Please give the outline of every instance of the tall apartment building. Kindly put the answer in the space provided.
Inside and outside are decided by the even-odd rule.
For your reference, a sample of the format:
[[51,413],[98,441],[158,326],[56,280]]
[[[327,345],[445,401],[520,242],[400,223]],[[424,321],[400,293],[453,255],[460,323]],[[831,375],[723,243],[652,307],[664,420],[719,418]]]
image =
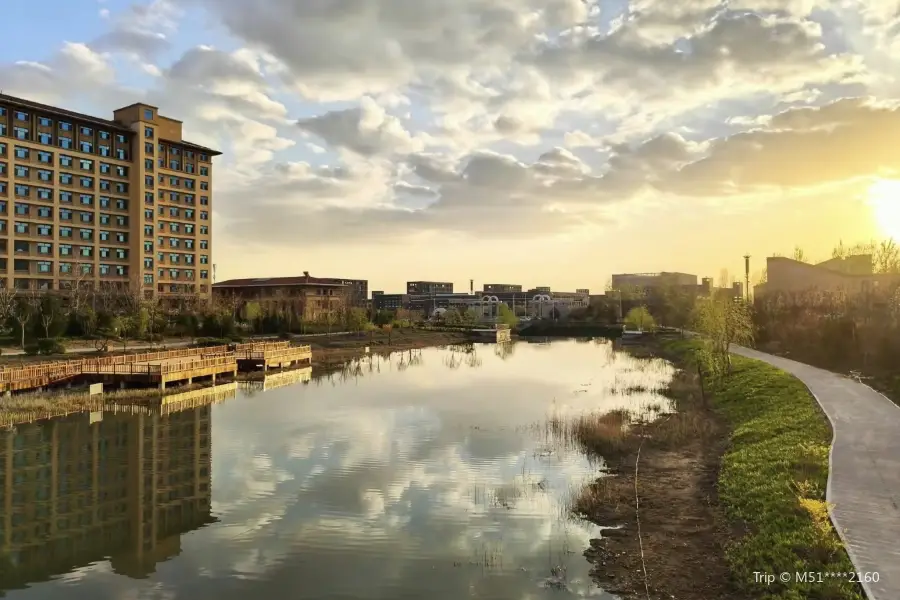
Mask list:
[[19,289],[66,290],[76,281],[91,281],[96,288],[112,285],[142,285],[146,295],[172,296],[195,294],[208,298],[211,292],[211,200],[212,158],[222,153],[182,140],[182,122],[160,115],[156,107],[139,103],[114,111],[112,121],[0,94],[0,286],[13,286]]

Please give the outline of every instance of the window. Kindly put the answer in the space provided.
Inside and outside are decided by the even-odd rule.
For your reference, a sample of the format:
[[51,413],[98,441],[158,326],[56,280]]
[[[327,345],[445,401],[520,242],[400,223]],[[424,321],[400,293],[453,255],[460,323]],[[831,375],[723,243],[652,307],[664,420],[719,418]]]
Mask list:
[[13,127],[14,135],[16,139],[24,140],[28,140],[30,136],[30,130],[26,128],[22,127]]
[[153,267],[153,258],[151,257],[145,257],[143,262],[145,270],[146,269],[152,269]]
[[153,159],[148,158],[144,160],[145,168],[146,170],[151,171],[153,170]]
[[170,247],[175,248],[179,247],[179,240],[176,238],[169,238],[170,246]]
[[111,138],[111,134],[107,131],[102,131],[102,129],[99,133],[99,136],[101,140],[108,140]]
[[111,199],[107,196],[100,196],[99,199],[99,206],[102,208],[110,208],[111,204]]
[[128,184],[126,183],[117,182],[116,184],[115,182],[115,190],[117,193],[121,193],[123,194],[128,193]]
[[30,207],[28,204],[20,203],[15,203],[14,208],[15,214],[20,215],[28,215],[30,212]]
[[89,194],[80,194],[79,199],[80,197],[80,204],[89,206],[93,205],[94,201],[94,196]]
[[194,203],[194,196],[191,194],[184,194],[183,197],[185,203],[193,205]]
[[145,127],[144,130],[144,137],[147,138],[153,138],[154,133],[153,132],[153,128],[151,127]]
[[200,273],[200,279],[208,279],[208,271],[204,270],[201,270]]
[[170,228],[170,232],[174,233],[178,233],[180,228],[178,223],[169,223]]
[[200,258],[200,264],[208,264],[208,255],[201,255]]
[[186,254],[185,256],[185,260],[186,264],[194,265],[194,255],[190,254]]
[[17,177],[25,177],[25,178],[29,177],[29,168],[22,166],[16,166],[14,170]]
[[201,225],[200,228],[200,234],[203,235],[207,235],[208,233],[208,226]]
[[37,188],[37,195],[39,199],[43,200],[52,201],[52,189],[46,188]]
[[37,135],[39,143],[48,145],[52,145],[53,141],[53,137],[52,134],[44,132],[38,132]]
[[99,267],[99,271],[100,275],[108,275],[110,271],[110,266],[105,264],[100,264]]
[[179,273],[180,272],[176,269],[169,269],[169,277],[172,279],[178,279]]
[[103,157],[110,157],[111,155],[110,151],[110,147],[107,145],[99,145],[98,148],[98,154]]
[[178,200],[178,193],[176,192],[170,192],[169,195],[169,200],[173,202],[177,202]]
[[29,225],[26,223],[17,221],[15,224],[15,233],[29,234]]
[[7,145],[4,143],[0,143],[0,156],[6,156],[7,150]]
[[188,234],[193,234],[194,232],[194,225],[192,224],[185,224],[185,232]]
[[[48,243],[36,243],[37,249],[38,254],[53,255],[52,248],[52,244]],[[41,227],[50,227],[48,226],[42,226],[38,228],[40,232]],[[40,234],[43,235],[48,235],[46,234]]]
[[126,227],[128,224],[128,217],[124,216],[116,216],[116,224],[121,227]]
[[185,172],[192,174],[194,173],[194,165],[191,163],[185,163],[184,168],[185,166]]
[[151,252],[152,254],[153,246],[152,241],[145,241],[144,244],[144,251],[147,252]]
[[80,129],[81,134],[87,136],[91,136],[93,135],[93,131],[91,128],[84,126],[83,125]]
[[152,220],[153,218],[153,210],[151,209],[145,209],[145,219],[148,220]]
[[59,233],[60,237],[62,237],[71,238],[73,234],[73,231],[71,227],[60,227],[59,229]]
[[59,148],[68,149],[73,149],[72,138],[60,135],[57,140]]
[[185,178],[184,180],[184,184],[186,188],[190,189],[194,189],[194,180],[192,179]]
[[53,153],[42,151],[38,151],[38,161],[42,163],[49,164],[53,164]]
[[30,155],[29,149],[20,146],[16,146],[14,153],[16,158],[21,159],[28,159]]
[[100,190],[103,191],[110,191],[111,187],[111,183],[107,180],[100,179],[99,182]]
[[38,235],[43,236],[52,236],[52,226],[48,225],[38,225],[37,228]]
[[93,153],[93,146],[92,142],[82,141],[79,144],[80,151],[86,153]]
[[52,209],[49,207],[45,207],[43,206],[38,208],[38,216],[42,218],[52,218]]
[[60,262],[59,265],[59,269],[60,273],[64,274],[68,274],[72,272],[72,264],[67,262]]
[[169,168],[173,170],[180,170],[180,162],[177,160],[170,160],[169,163]]
[[59,254],[62,256],[68,256],[72,254],[72,246],[67,244],[61,244],[59,247]]
[[165,261],[165,254],[161,252],[157,253],[157,259],[160,263],[164,263]]
[[72,167],[74,161],[73,157],[67,155],[61,154],[60,157],[60,166],[65,167]]
[[111,251],[109,248],[100,248],[99,251],[100,258],[104,259],[109,258]]
[[127,210],[128,208],[128,201],[120,198],[121,199],[116,199],[115,204],[117,210]]
[[117,143],[123,144],[127,142],[126,137],[124,134],[118,134],[117,133],[116,138]]
[[150,204],[150,205],[154,204],[154,196],[152,192],[145,192],[145,204]]
[[119,232],[120,233],[116,233],[116,241],[120,243],[127,243],[128,239],[128,234]]
[[205,211],[201,211],[200,214],[200,219],[203,220],[208,220],[208,213]]
[[92,257],[93,255],[93,248],[89,246],[80,246],[79,251],[80,255],[84,257]]
[[39,117],[38,120],[40,126],[45,127],[51,127],[52,125],[52,120],[46,117]]
[[59,124],[59,129],[63,131],[72,131],[73,127],[71,123],[60,121]]
[[49,170],[45,170],[39,169],[37,172],[39,179],[46,182],[51,182],[53,178],[53,172]]
[[178,217],[179,215],[179,209],[176,207],[170,207],[169,210],[169,216],[174,217]]
[[145,153],[151,155],[153,155],[154,151],[154,146],[152,142],[145,142]]
[[99,165],[99,170],[101,174],[109,174],[111,171],[112,166],[108,163],[101,162]]
[[145,120],[151,120],[154,118],[153,114],[153,110],[145,107],[144,112],[144,116]]
[[60,209],[59,213],[60,214],[60,218],[61,220],[72,221],[73,211],[67,209]]
[[157,162],[158,166],[161,168],[165,166],[165,159],[161,157],[160,157]]
[[102,225],[109,225],[111,221],[111,219],[110,215],[101,213],[99,217],[99,223]]
[[79,235],[82,240],[92,240],[93,238],[93,230],[89,229],[80,229],[79,231]]
[[93,172],[93,161],[86,159],[79,159],[79,168],[84,171]]
[[26,197],[30,196],[30,187],[26,185],[16,184],[15,187],[15,195],[20,196]]
[[153,234],[153,227],[150,225],[145,225],[144,228],[144,232],[145,236],[152,236]]
[[172,186],[179,186],[179,179],[176,177],[169,177],[169,184]]
[[116,149],[115,154],[116,154],[116,158],[123,161],[128,160],[128,158],[126,150],[122,149]]
[[28,121],[29,117],[28,113],[27,113],[20,111],[16,111],[14,114],[16,120],[21,121]]
[[128,175],[128,168],[124,166],[118,165],[115,168],[116,175],[119,177],[127,177]]
[[52,262],[46,261],[37,261],[38,269],[38,273],[50,273],[52,268]]
[[119,259],[127,259],[128,255],[128,251],[125,249],[120,248],[116,249],[116,257]]
[[81,177],[79,181],[80,187],[85,188],[94,188],[94,182],[93,178],[89,177]]
[[154,180],[153,176],[149,175],[145,175],[145,186],[149,188],[152,188],[154,184]]
[[128,267],[120,265],[115,265],[115,269],[117,276],[127,276],[128,274]]
[[61,203],[71,203],[72,201],[73,195],[71,192],[65,191],[61,191],[59,195],[59,199]]
[[151,274],[145,274],[144,277],[144,283],[147,284],[153,284],[153,275]]
[[209,200],[208,196],[201,196],[200,199],[200,204],[206,206],[208,205],[209,201]]
[[169,262],[173,264],[176,264],[180,262],[180,255],[178,254],[173,253],[169,254]]
[[99,234],[99,240],[104,242],[110,240],[110,233],[107,231],[100,231]]
[[60,173],[59,180],[60,184],[67,185],[72,185],[73,181],[73,175],[66,173]]
[[80,214],[79,212],[80,221],[84,223],[92,223],[94,219],[93,218],[93,213],[85,212],[81,212]]
[[174,147],[173,146],[170,150],[171,154],[175,155],[179,155],[180,154],[180,150],[178,148]]

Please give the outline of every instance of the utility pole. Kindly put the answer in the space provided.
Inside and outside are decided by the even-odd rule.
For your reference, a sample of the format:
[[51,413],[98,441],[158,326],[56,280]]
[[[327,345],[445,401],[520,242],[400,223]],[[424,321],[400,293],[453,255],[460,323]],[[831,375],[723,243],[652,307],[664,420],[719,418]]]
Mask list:
[[751,256],[749,254],[744,256],[745,264],[745,297],[747,302],[751,301],[750,300],[750,289],[749,285],[750,269],[750,260]]

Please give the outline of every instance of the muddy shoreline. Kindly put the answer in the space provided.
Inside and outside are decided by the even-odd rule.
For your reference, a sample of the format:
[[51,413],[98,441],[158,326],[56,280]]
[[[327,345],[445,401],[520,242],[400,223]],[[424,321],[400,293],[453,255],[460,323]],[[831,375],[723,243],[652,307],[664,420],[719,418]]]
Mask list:
[[[592,574],[596,582],[607,591],[622,597],[658,600],[706,600],[747,598],[731,585],[724,549],[737,533],[730,530],[718,500],[716,486],[721,460],[728,444],[727,428],[718,416],[705,406],[698,374],[680,369],[665,393],[676,401],[677,412],[651,423],[636,425],[630,429],[618,455],[605,456],[612,475],[600,478],[583,493],[576,506],[583,516],[600,525],[621,527],[616,531],[605,531],[603,539],[593,540],[584,555],[593,565]],[[666,358],[680,368],[685,366],[678,356],[666,355],[658,341],[623,347],[637,356]]]

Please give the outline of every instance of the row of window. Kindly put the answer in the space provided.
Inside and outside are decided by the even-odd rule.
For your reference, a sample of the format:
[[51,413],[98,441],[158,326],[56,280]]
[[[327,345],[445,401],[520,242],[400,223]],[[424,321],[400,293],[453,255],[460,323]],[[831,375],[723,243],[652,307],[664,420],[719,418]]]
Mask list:
[[[15,195],[18,197],[28,198],[32,197],[32,190],[35,192],[34,197],[43,200],[52,201],[53,197],[53,190],[49,188],[35,187],[17,183],[14,187]],[[120,198],[112,198],[102,195],[97,197],[99,208],[114,209],[128,211],[128,200]],[[59,203],[72,204],[76,196],[72,192],[64,191],[59,191]],[[78,200],[81,205],[86,206],[94,206],[94,195],[90,194],[78,194]],[[8,188],[6,182],[0,182],[0,194],[5,194]],[[5,205],[5,201],[1,204]]]
[[[128,250],[123,248],[110,248],[102,247],[98,249],[98,253],[101,258],[115,258],[125,260],[128,258]],[[53,255],[53,243],[34,243],[34,252],[43,255]],[[32,252],[32,244],[26,241],[15,241],[13,248],[14,253],[19,254]],[[73,255],[74,250],[72,245],[66,244],[59,244],[60,256],[69,256]],[[83,256],[93,256],[93,248],[89,246],[80,246],[79,252]]]
[[[14,205],[14,214],[21,216],[35,216],[41,218],[52,218],[52,210],[50,207],[36,206],[16,202]],[[127,216],[100,213],[98,220],[100,225],[115,225],[121,227],[128,227],[129,219]],[[65,221],[71,221],[75,220],[76,211],[62,208],[59,211],[59,219]],[[94,223],[95,219],[95,213],[77,211],[78,221],[85,223]],[[0,202],[1,208],[0,213],[5,212],[5,202]]]
[[[41,169],[33,169],[26,166],[17,165],[14,170],[16,177],[25,178],[30,178],[32,169],[40,181],[53,182],[53,171]],[[127,183],[117,182],[111,182],[104,179],[99,179],[99,191],[113,192],[127,194],[129,187]],[[78,178],[78,187],[85,189],[94,189],[94,178],[83,176]],[[75,180],[76,176],[68,173],[59,173],[59,183],[63,185],[75,185]],[[5,173],[5,164],[1,163],[0,174]]]
[[[161,263],[180,264],[183,260],[185,264],[193,265],[195,260],[195,255],[191,254],[169,253],[157,252],[157,261]],[[154,259],[151,257],[144,257],[144,268],[149,269],[153,268]],[[201,255],[198,263],[204,265],[209,264],[209,255]]]
[[[188,250],[193,250],[194,248],[195,241],[191,239],[169,238],[169,248],[178,248],[183,247]],[[153,240],[144,240],[144,252],[148,254],[152,254],[154,249]],[[199,249],[204,250],[208,250],[208,240],[199,240]],[[157,237],[157,245],[161,248],[166,247],[165,238],[164,237]]]
[[[15,221],[14,228],[16,234],[25,235],[36,235],[42,237],[52,237],[53,233],[53,225],[37,224],[19,221]],[[123,232],[111,232],[102,230],[98,232],[98,238],[100,242],[110,241],[114,241],[118,243],[128,243],[128,234]],[[94,229],[80,228],[77,230],[79,239],[86,241],[94,241]],[[60,226],[59,231],[60,237],[65,238],[73,238],[75,235],[75,228]],[[6,221],[0,221],[0,233],[5,233],[6,229]]]
[[[14,121],[23,123],[30,124],[30,113],[22,110],[17,110],[13,112]],[[64,121],[58,121],[58,129],[61,131],[71,132],[75,129],[71,122]],[[53,127],[53,119],[42,116],[38,116],[37,121],[39,126],[46,127]],[[78,128],[81,135],[90,136],[94,136],[94,129],[88,126],[83,125]],[[99,130],[98,135],[101,140],[112,140],[111,132],[104,130]],[[123,134],[116,134],[116,140],[120,143],[126,143],[128,138]],[[8,110],[4,107],[0,107],[0,116],[5,116]]]
[[[195,180],[190,178],[181,178],[174,176],[166,176],[160,173],[155,180],[152,175],[145,175],[145,186],[152,189],[156,181],[161,185],[165,185],[167,180],[169,186],[176,187],[183,187],[186,189],[195,189]],[[208,190],[208,182],[204,181],[200,181],[200,190]]]
[[[185,204],[194,205],[195,201],[195,196],[192,194],[180,194],[176,192],[160,190],[157,192],[160,201],[176,202],[183,201]],[[154,204],[154,196],[153,192],[145,192],[145,203],[150,205]],[[209,196],[200,196],[200,205],[207,206],[209,205]]]
[[[183,279],[188,280],[194,280],[194,270],[190,269],[169,269],[159,268],[156,273],[160,279],[168,277],[168,279],[177,280]],[[204,280],[209,279],[208,271],[206,270],[201,270],[199,279]],[[145,282],[147,282],[147,278],[145,275]],[[152,279],[148,282],[152,283]]]
[[[193,209],[180,209],[176,207],[168,207],[168,216],[177,218],[194,219],[194,211]],[[153,209],[145,208],[145,219],[152,221],[154,218],[154,213]],[[199,216],[200,220],[209,220],[209,215],[208,211],[200,211]],[[166,215],[166,207],[160,206],[158,210],[160,215]],[[182,217],[179,213],[183,210],[184,214]]]
[[[14,271],[20,273],[26,272],[28,273],[35,272],[41,274],[53,272],[53,263],[50,261],[30,261],[18,259],[14,261]],[[128,266],[124,265],[117,265],[99,264],[98,269],[100,276],[108,276],[110,275],[123,276],[128,276]],[[59,274],[70,274],[74,272],[74,267],[72,263],[61,262],[59,265]],[[82,273],[87,274],[92,272],[92,265],[82,265],[81,268]],[[32,272],[31,266],[32,262],[37,268]]]
[[[158,143],[158,149],[159,153],[165,155],[167,151],[170,155],[177,156],[181,156],[181,150],[175,146],[167,146],[162,143]],[[145,141],[145,153],[148,155],[154,155],[154,146],[153,142]],[[154,131],[152,127],[145,127],[144,134],[145,139],[152,139],[154,136]],[[194,151],[190,150],[184,150],[184,158],[188,160],[193,160],[195,155]],[[205,153],[198,153],[199,160],[203,162],[209,162],[209,156]]]
[[[38,131],[33,133],[29,127],[13,126],[12,131],[12,137],[18,140],[36,142],[50,146],[55,146],[67,150],[77,150],[81,152],[91,154],[95,154],[95,146],[93,142],[87,141],[80,141],[76,144],[71,136],[59,134],[54,141],[53,134]],[[128,152],[124,147],[114,149],[108,144],[101,143],[96,145],[96,152],[99,156],[126,161],[130,160]],[[0,136],[8,137],[9,132],[6,124],[0,123]]]
[[[99,164],[99,173],[128,178],[129,169],[127,166],[110,164],[105,162],[77,158],[64,154],[59,154],[59,166],[67,168],[78,168],[83,171],[94,173],[95,164]],[[14,154],[17,160],[32,160],[32,156],[38,162],[49,165],[54,165],[54,153],[46,151],[35,151],[25,147],[16,145],[14,148]]]

